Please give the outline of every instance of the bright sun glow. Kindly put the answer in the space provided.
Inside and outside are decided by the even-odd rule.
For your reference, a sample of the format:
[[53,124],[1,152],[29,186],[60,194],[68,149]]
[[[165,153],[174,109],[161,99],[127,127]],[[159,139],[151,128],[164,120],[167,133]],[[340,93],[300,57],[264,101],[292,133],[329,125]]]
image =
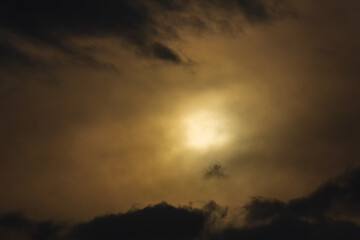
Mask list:
[[225,143],[227,139],[226,123],[220,116],[213,112],[209,111],[202,111],[191,114],[185,120],[186,127],[187,141],[189,146],[197,148],[206,148],[210,147],[219,146]]

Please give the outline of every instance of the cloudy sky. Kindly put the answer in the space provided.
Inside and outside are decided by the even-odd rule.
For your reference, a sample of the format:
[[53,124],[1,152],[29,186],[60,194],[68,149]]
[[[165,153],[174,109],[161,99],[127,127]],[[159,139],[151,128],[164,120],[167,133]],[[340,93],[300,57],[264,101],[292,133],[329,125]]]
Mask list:
[[[349,238],[359,236],[360,192],[359,186],[360,86],[360,33],[359,1],[311,0],[123,0],[86,1],[3,0],[0,5],[0,234],[11,239],[57,239],[61,237],[76,239],[143,239],[140,235],[132,235],[136,224],[149,239],[209,239],[255,239],[282,234],[292,239],[313,239],[313,229],[317,229],[317,237],[340,239],[345,230]],[[278,230],[287,227],[310,234],[296,238]],[[167,232],[156,229],[159,225],[166,226]],[[183,235],[175,231],[180,228]]]

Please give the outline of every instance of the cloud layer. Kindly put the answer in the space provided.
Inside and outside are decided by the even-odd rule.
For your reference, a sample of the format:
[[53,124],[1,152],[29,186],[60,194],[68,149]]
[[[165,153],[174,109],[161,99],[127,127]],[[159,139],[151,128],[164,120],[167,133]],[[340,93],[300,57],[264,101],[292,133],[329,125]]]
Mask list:
[[62,239],[85,240],[122,239],[126,240],[145,239],[225,239],[242,239],[246,240],[261,239],[360,239],[360,226],[355,223],[359,220],[360,198],[359,182],[360,176],[360,170],[356,169],[324,184],[308,196],[284,202],[275,199],[255,198],[243,208],[246,221],[240,226],[235,221],[220,228],[214,226],[224,220],[228,213],[226,209],[222,208],[212,201],[202,208],[182,207],[174,207],[164,202],[141,209],[133,209],[125,213],[111,214],[96,217],[92,220],[72,225],[58,224],[53,221],[31,221],[19,213],[10,213],[0,216],[0,236],[5,239],[44,240]]
[[[358,166],[360,128],[358,67],[359,37],[353,29],[358,29],[358,1],[347,0],[344,4],[332,0],[324,4],[320,1],[295,1],[297,10],[303,14],[299,18],[273,22],[287,12],[286,1],[214,0],[174,1],[149,0],[119,1],[5,1],[0,2],[0,153],[0,192],[7,196],[0,199],[1,211],[24,209],[43,219],[54,219],[47,231],[58,237],[86,238],[88,231],[95,228],[101,237],[104,232],[96,220],[68,226],[54,223],[59,219],[86,219],[104,213],[114,213],[95,218],[107,224],[112,215],[115,227],[105,230],[131,238],[140,237],[126,231],[129,219],[144,216],[161,215],[161,211],[180,212],[193,218],[197,214],[202,217],[197,233],[186,237],[228,238],[245,235],[254,238],[265,235],[278,236],[274,228],[288,224],[289,234],[297,229],[311,239],[316,228],[322,237],[326,228],[339,232],[345,224],[352,236],[356,235],[358,208],[356,171],[327,183],[310,195],[299,199],[320,183],[336,175],[347,167]],[[220,147],[200,150],[192,149],[186,144],[185,130],[181,119],[194,112],[208,109],[214,111],[229,124],[224,130],[230,133],[229,142]],[[211,227],[226,215],[214,201],[205,208],[173,207],[191,201],[202,204],[210,199],[230,207],[242,205],[252,196],[269,196],[255,198],[244,207],[244,226],[223,227],[218,233]],[[38,236],[43,222],[36,222],[18,214],[10,215],[14,219],[21,219],[21,231],[7,226],[4,234],[22,233],[26,236]],[[135,202],[142,208],[119,214],[115,211],[128,209]],[[178,67],[193,61],[198,62],[189,67]],[[144,206],[164,200],[167,204]],[[139,232],[148,230],[141,224]],[[244,34],[231,35],[242,30]],[[232,176],[220,182],[227,175]]]
[[0,62],[6,59],[9,63],[18,64],[28,64],[30,59],[29,52],[23,51],[11,38],[20,38],[38,47],[51,47],[73,58],[81,59],[83,61],[94,62],[88,49],[80,49],[72,43],[74,38],[93,38],[114,37],[119,39],[140,54],[149,58],[158,59],[178,64],[189,61],[176,50],[168,46],[168,40],[179,38],[179,29],[187,26],[199,30],[211,29],[213,24],[222,26],[243,25],[240,21],[231,22],[234,15],[242,16],[246,22],[268,22],[280,16],[283,10],[282,1],[267,1],[233,0],[221,1],[217,0],[207,1],[200,0],[192,1],[184,1],[172,0],[168,1],[156,0],[147,1],[141,0],[131,1],[127,0],[115,1],[110,0],[100,1],[93,0],[89,1],[46,1],[42,0],[30,1],[7,1],[0,2],[0,29],[3,35],[0,39]]

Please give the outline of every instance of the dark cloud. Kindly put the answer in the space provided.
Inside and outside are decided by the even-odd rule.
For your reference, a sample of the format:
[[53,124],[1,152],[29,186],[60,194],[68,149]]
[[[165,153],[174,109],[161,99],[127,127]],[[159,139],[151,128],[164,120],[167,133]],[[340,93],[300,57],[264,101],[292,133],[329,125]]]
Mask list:
[[[139,0],[133,1],[127,0],[115,1],[111,0],[99,1],[94,0],[88,1],[47,1],[43,0],[27,1],[15,1],[6,0],[0,2],[0,29],[8,33],[16,34],[20,37],[38,46],[52,47],[72,56],[84,55],[86,51],[75,46],[70,42],[73,37],[101,37],[114,36],[123,40],[137,51],[148,57],[167,61],[179,64],[184,62],[183,58],[173,49],[166,44],[167,39],[178,38],[178,27],[188,23],[193,23],[192,19],[197,19],[198,27],[206,28],[206,21],[213,20],[213,15],[219,16],[214,12],[221,11],[243,15],[246,20],[253,22],[265,22],[271,20],[279,15],[276,11],[281,9],[280,5],[281,1],[274,1],[270,4],[266,1],[235,0],[221,1],[217,0],[207,1],[200,0],[194,1],[181,1],[173,0],[167,1],[157,0],[147,1]],[[222,18],[213,21],[229,21],[229,14],[225,14]],[[9,51],[14,49],[9,48],[4,50]],[[7,58],[2,53],[0,57]],[[20,56],[17,52],[14,56]],[[2,38],[6,38],[6,33]]]
[[4,43],[0,42],[0,68],[8,68],[13,65],[15,64],[28,67],[36,65],[36,63],[35,59],[31,59],[29,56],[18,49],[11,44],[3,42]]
[[77,224],[70,228],[65,232],[64,227],[58,224],[57,225],[49,221],[45,222],[39,222],[28,219],[19,213],[10,213],[0,217],[0,238],[6,240],[14,239],[33,240],[50,240],[61,239],[84,240],[141,239],[196,239],[203,230],[205,226],[206,220],[212,212],[218,210],[206,206],[206,210],[194,209],[187,207],[175,207],[165,203],[161,203],[153,206],[149,206],[143,209],[133,210],[123,214],[113,214],[97,217],[90,221]]
[[204,227],[205,221],[205,214],[199,210],[195,210],[188,208],[174,207],[165,203],[161,203],[156,205],[147,207],[143,209],[129,212],[122,214],[114,214],[96,218],[89,222],[80,224],[74,227],[70,234],[72,236],[80,240],[98,240],[107,239],[109,240],[116,239],[195,239],[200,233]]
[[160,43],[157,42],[152,45],[152,47],[153,55],[158,58],[161,59],[174,62],[175,63],[181,63],[181,58],[171,50],[171,49],[164,45]]
[[359,239],[360,235],[360,228],[356,225],[352,223],[339,221],[323,222],[310,223],[309,222],[291,218],[280,218],[268,225],[263,225],[253,228],[230,228],[209,236],[207,239],[216,240],[226,240],[235,239],[254,240],[263,239],[274,240],[281,239],[304,240],[328,239],[333,240],[352,240]]
[[245,205],[244,208],[246,210],[246,214],[245,219],[248,224],[252,225],[256,223],[265,223],[274,220],[277,216],[278,218],[280,214],[285,208],[285,203],[281,201],[274,199],[269,199],[260,197],[256,197],[252,199],[252,200],[249,204]]
[[286,203],[275,199],[255,198],[248,204],[244,206],[245,214],[245,226],[240,228],[234,227],[230,227],[212,235],[208,239],[269,239],[360,239],[360,227],[355,223],[359,220],[360,192],[360,169],[357,170],[349,172],[338,178],[330,181],[324,184],[311,194],[305,197],[291,200]]
[[117,70],[115,66],[110,63],[103,62],[96,59],[88,54],[77,51],[73,49],[67,48],[62,49],[67,57],[62,60],[58,59],[54,59],[50,62],[49,59],[40,58],[32,55],[27,52],[21,50],[15,45],[8,42],[0,42],[0,70],[14,70],[18,66],[28,69],[40,67],[45,67],[48,69],[52,67],[52,65],[65,65],[70,62],[79,66],[84,66],[84,65],[98,69]]
[[224,167],[223,167],[219,164],[215,164],[210,166],[209,167],[206,171],[205,170],[204,177],[205,179],[216,178],[225,178],[229,176],[225,173],[225,171]]
[[321,186],[313,193],[306,197],[291,200],[287,203],[276,200],[265,199],[261,198],[256,198],[245,207],[246,211],[246,219],[249,224],[255,224],[272,220],[283,216],[287,217],[303,219],[309,219],[313,221],[322,221],[335,218],[351,219],[360,216],[360,169],[349,172],[338,178],[330,181]]
[[359,185],[360,170],[358,169],[326,183],[308,196],[284,202],[275,199],[255,198],[248,204],[244,206],[245,224],[239,227],[233,224],[219,225],[228,214],[228,209],[220,206],[212,200],[202,208],[182,207],[174,207],[165,202],[140,209],[131,210],[125,213],[111,214],[97,217],[92,220],[76,224],[64,231],[64,227],[51,221],[39,222],[29,220],[19,213],[12,213],[0,216],[0,233],[1,239],[70,239],[74,240],[127,239],[217,239],[242,239],[246,240],[259,239],[355,239],[360,239],[360,228],[356,223],[356,219],[352,218],[347,219],[343,217],[359,217],[360,195]]
[[17,239],[26,240],[51,240],[60,239],[64,226],[59,224],[55,224],[50,221],[38,221],[30,220],[22,214],[18,212],[12,212],[0,216],[0,239],[7,240],[19,240]]

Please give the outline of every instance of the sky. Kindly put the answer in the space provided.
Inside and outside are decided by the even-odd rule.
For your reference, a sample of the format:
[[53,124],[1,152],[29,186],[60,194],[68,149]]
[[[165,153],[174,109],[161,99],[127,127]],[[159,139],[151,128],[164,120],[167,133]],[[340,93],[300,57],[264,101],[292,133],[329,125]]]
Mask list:
[[359,186],[360,86],[360,33],[359,1],[283,0],[90,0],[86,1],[2,0],[0,5],[0,235],[5,239],[72,239],[274,239],[360,239],[360,192]]

